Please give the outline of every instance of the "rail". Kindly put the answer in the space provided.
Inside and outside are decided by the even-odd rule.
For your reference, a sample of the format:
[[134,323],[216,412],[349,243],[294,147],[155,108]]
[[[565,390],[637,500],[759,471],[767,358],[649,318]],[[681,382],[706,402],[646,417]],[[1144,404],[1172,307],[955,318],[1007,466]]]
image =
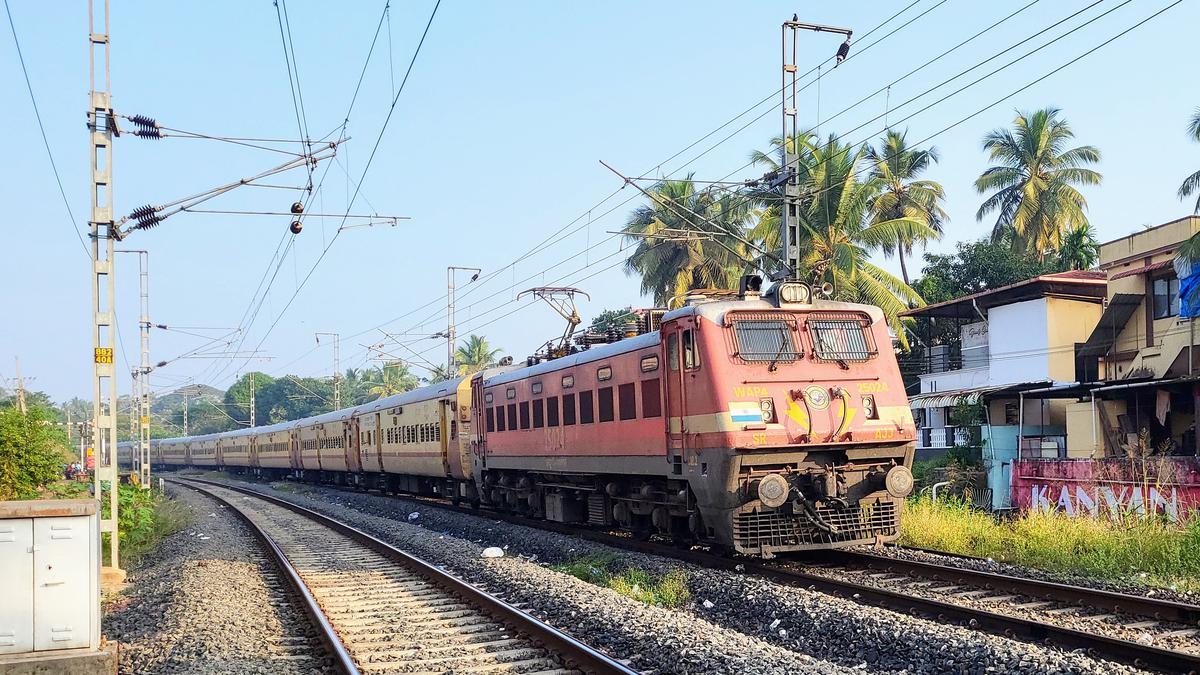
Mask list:
[[284,500],[253,490],[225,483],[190,477],[185,480],[173,477],[167,480],[206,494],[229,507],[248,525],[272,556],[304,600],[306,608],[330,649],[339,668],[350,675],[359,673],[359,667],[328,616],[321,609],[314,594],[273,537],[235,504],[207,489],[214,487],[242,494],[281,508],[335,532],[388,560],[396,566],[414,574],[434,586],[444,590],[560,658],[564,665],[594,675],[635,675],[637,671],[454,576],[361,530],[319,513]]

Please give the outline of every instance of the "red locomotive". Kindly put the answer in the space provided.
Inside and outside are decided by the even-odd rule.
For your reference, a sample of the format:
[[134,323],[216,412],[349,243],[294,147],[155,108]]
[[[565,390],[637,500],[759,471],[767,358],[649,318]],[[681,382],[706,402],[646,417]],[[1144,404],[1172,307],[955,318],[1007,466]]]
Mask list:
[[761,297],[750,291],[733,301],[695,301],[662,317],[660,330],[507,373],[476,376],[471,384],[474,470],[482,503],[521,509],[556,521],[622,526],[636,532],[672,534],[756,555],[893,540],[898,536],[902,500],[912,490],[913,421],[883,315],[876,307],[811,299],[811,289],[799,283],[781,283]]
[[895,540],[903,501],[912,488],[913,421],[883,315],[876,307],[816,299],[806,284],[782,281],[762,295],[750,289],[730,299],[691,297],[685,307],[664,314],[657,330],[522,368],[496,368],[321,416],[252,429],[153,442],[152,459],[157,464],[210,466],[394,491],[441,495],[566,523],[624,527],[643,535],[657,533],[755,555]]

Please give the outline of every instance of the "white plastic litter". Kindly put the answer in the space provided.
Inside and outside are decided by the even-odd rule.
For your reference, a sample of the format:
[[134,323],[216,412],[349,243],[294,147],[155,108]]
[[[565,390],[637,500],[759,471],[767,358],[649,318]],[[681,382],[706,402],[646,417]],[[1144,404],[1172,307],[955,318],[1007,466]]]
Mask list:
[[409,513],[407,518],[409,521],[413,521],[417,520],[420,516],[419,512],[413,512]]
[[779,626],[782,620],[776,619],[770,624],[769,629],[773,630]]
[[481,557],[486,558],[502,558],[505,554],[504,550],[498,547],[486,547],[481,553]]
[[702,604],[705,609],[711,609],[715,606],[714,605],[711,601],[706,599],[707,600],[704,600]]

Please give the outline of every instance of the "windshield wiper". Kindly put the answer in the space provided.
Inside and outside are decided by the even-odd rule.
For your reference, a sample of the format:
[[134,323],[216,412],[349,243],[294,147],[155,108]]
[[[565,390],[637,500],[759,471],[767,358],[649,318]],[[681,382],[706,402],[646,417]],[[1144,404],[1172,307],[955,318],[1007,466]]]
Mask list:
[[784,349],[788,344],[787,335],[781,335],[781,344],[777,352],[771,361],[768,367],[768,372],[775,372],[777,369],[777,364],[783,353]]

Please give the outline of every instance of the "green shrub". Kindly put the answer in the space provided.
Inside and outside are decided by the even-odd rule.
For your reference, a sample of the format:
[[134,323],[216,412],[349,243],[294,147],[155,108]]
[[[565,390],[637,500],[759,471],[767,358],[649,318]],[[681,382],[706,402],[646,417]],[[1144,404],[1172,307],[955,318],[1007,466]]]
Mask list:
[[0,409],[0,501],[18,499],[33,499],[39,497],[41,488],[61,477],[63,464],[67,461],[64,433],[53,425],[53,417],[48,409],[34,405],[24,414],[13,408]]
[[1103,519],[1072,517],[1059,513],[1027,512],[1011,520],[998,521],[990,515],[973,509],[963,502],[940,500],[936,503],[924,496],[909,500],[906,506],[902,523],[901,544],[954,553],[977,556],[1054,571],[1107,579],[1130,579],[1188,590],[1200,590],[1200,520],[1193,518],[1181,526],[1156,518],[1131,518],[1119,523]]
[[[118,528],[120,544],[120,565],[127,568],[134,565],[165,537],[185,527],[191,520],[191,513],[179,503],[154,490],[145,490],[133,485],[121,484],[118,493]],[[102,513],[107,517],[109,512],[107,499],[102,504]],[[104,541],[106,558],[108,542]]]

